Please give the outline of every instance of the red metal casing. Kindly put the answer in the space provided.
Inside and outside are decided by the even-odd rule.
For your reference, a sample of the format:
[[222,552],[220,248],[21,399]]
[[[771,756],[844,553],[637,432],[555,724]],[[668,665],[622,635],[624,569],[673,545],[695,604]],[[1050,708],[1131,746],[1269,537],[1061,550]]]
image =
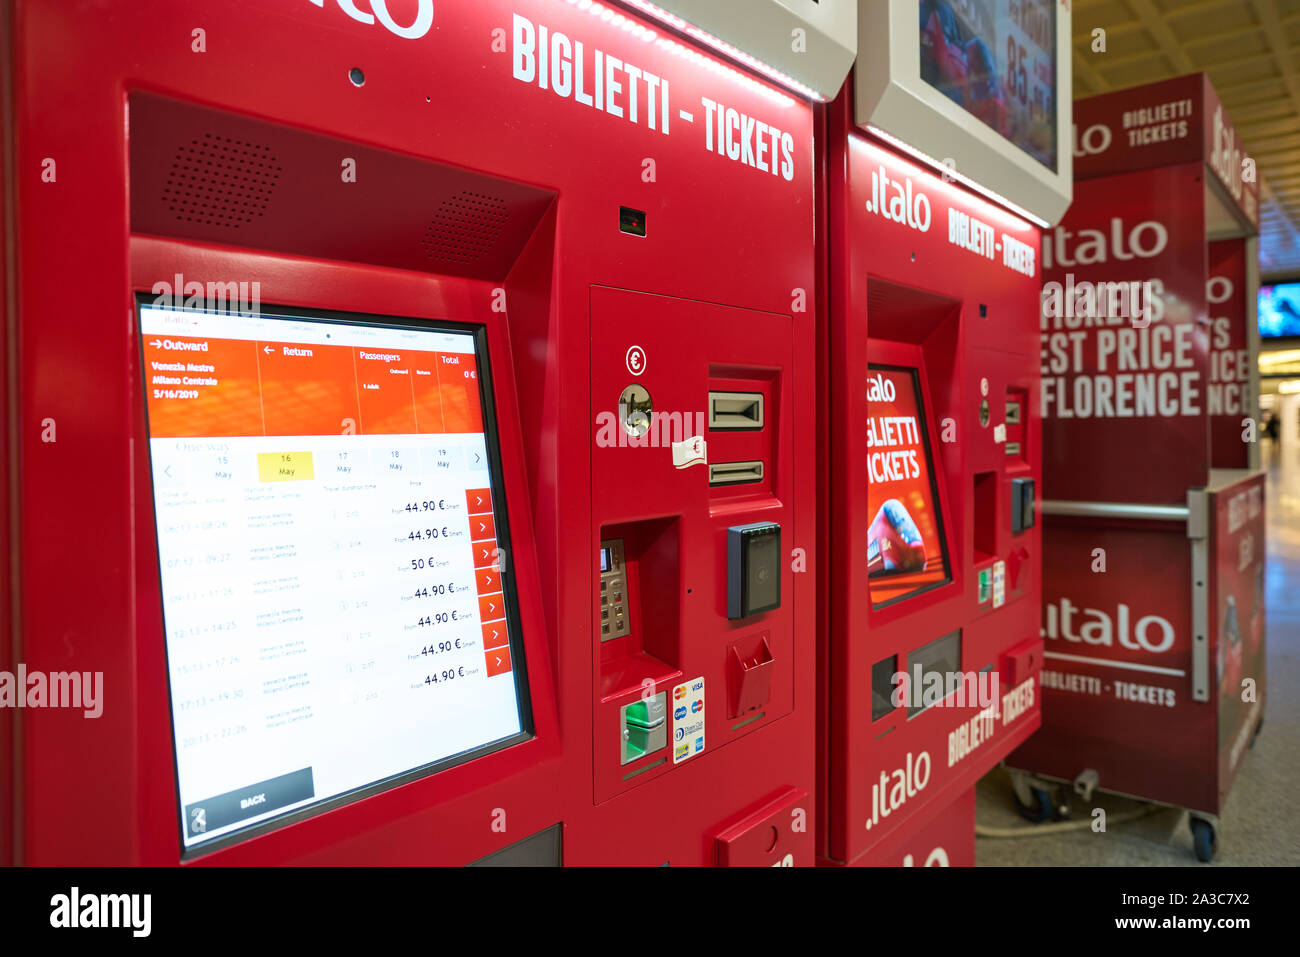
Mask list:
[[[822,695],[819,858],[828,863],[886,863],[936,815],[972,789],[976,780],[1039,726],[1038,637],[1040,534],[1036,525],[1014,534],[1011,525],[1012,481],[1040,477],[1036,314],[1038,228],[908,160],[854,126],[847,92],[826,112],[826,174],[828,291],[821,343],[823,382],[828,390],[820,462],[828,483],[821,506],[826,613],[820,627],[819,678]],[[877,363],[920,370],[929,448],[936,476],[952,581],[884,607],[872,607],[867,566],[868,494],[868,365]],[[909,719],[904,706],[873,719],[872,668],[895,655],[897,671],[905,671],[909,652],[961,630],[961,672],[995,672],[1000,687],[990,707],[951,697]],[[1005,604],[979,600],[978,574],[1005,562]],[[910,206],[914,214],[881,216],[881,173],[899,187],[888,198]],[[987,227],[987,249],[962,242],[970,221]],[[1020,402],[1018,422],[1007,422],[1007,400]]]
[[[17,521],[16,476],[17,433],[13,393],[16,388],[14,328],[10,319],[15,313],[14,286],[12,272],[16,249],[13,225],[13,176],[12,77],[7,69],[0,72],[0,244],[0,410],[5,434],[0,450],[0,590],[4,607],[0,614],[0,668],[12,672],[14,668],[13,625],[17,615],[17,588],[13,573],[14,529]],[[14,748],[16,743],[11,711],[0,708],[0,793],[5,796],[0,802],[0,866],[13,863],[14,808]],[[0,58],[11,63],[11,12],[8,0],[0,1]]]
[[976,790],[973,786],[949,804],[929,806],[905,825],[895,829],[861,858],[859,863],[865,866],[898,867],[974,867],[976,862]]
[[[554,0],[438,4],[425,34],[401,37],[428,0],[388,0],[382,18],[334,1],[146,2],[109,13],[97,2],[15,3],[13,77],[16,97],[19,396],[23,655],[28,668],[103,671],[107,701],[98,721],[59,709],[18,713],[24,756],[17,770],[19,863],[174,864],[180,860],[176,785],[133,295],[161,279],[259,280],[262,303],[455,320],[486,326],[536,736],[530,741],[197,857],[216,864],[467,863],[562,823],[564,863],[715,864],[749,822],[766,829],[776,801],[789,834],[743,863],[812,863],[812,806],[784,798],[814,791],[814,561],[782,559],[780,608],[738,623],[726,619],[726,527],[751,521],[779,521],[784,550],[813,549],[815,430],[796,425],[813,417],[813,172],[811,107],[621,11]],[[708,390],[748,385],[765,396],[769,427],[758,433],[705,435],[719,456],[766,459],[764,482],[747,490],[710,489],[707,466],[674,469],[671,448],[603,447],[599,419],[632,381],[650,390],[657,410],[704,415]],[[170,216],[155,201],[177,147],[210,133],[265,146],[287,173],[255,223],[239,232]],[[661,77],[672,101],[651,128],[644,86],[639,120],[596,109],[515,73],[518,17]],[[707,684],[706,749],[679,763],[619,765],[617,713],[622,704],[703,676]],[[604,533],[644,532],[647,630],[637,645],[612,650],[598,642],[598,547]],[[422,244],[443,198],[476,194],[506,221],[496,233],[471,226],[452,252]],[[620,205],[644,212],[645,237],[620,232]],[[41,181],[44,157],[57,160],[57,181]],[[57,442],[42,442],[41,421],[57,421]],[[763,667],[751,684],[732,659]],[[338,176],[343,160],[355,160],[355,182]],[[640,373],[628,364],[631,347],[642,348]]]
[[[1263,714],[1265,682],[1263,476],[1247,468],[1252,432],[1246,301],[1257,293],[1246,274],[1247,240],[1258,222],[1258,184],[1240,138],[1204,74],[1196,74],[1076,101],[1075,202],[1059,226],[1044,236],[1043,392],[1044,497],[1053,503],[1044,517],[1043,622],[1045,641],[1043,730],[1007,759],[1011,767],[1067,781],[1094,770],[1099,788],[1217,815]],[[1119,288],[1140,291],[1141,300],[1109,297]],[[1135,515],[1113,510],[1116,505],[1138,507]]]

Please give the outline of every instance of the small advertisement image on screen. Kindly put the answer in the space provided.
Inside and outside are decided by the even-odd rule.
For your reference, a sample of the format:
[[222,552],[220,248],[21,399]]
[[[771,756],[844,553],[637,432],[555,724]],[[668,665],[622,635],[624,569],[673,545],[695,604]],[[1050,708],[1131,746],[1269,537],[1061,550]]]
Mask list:
[[867,554],[870,597],[874,608],[888,605],[939,586],[951,580],[944,542],[942,520],[918,379],[915,369],[871,365],[867,382],[868,510]]
[[526,738],[531,726],[511,581],[497,560],[506,529],[491,407],[481,386],[487,358],[482,331],[446,325],[398,325],[403,320],[275,309],[250,316],[158,307],[142,297],[139,310],[153,497],[183,847],[207,847],[288,815],[371,793]]
[[1056,89],[1056,13],[1054,0],[919,0],[920,60],[921,78],[1004,138],[1053,171],[1057,170]]
[[1258,296],[1257,320],[1260,338],[1300,337],[1300,283],[1289,283],[1261,287]]

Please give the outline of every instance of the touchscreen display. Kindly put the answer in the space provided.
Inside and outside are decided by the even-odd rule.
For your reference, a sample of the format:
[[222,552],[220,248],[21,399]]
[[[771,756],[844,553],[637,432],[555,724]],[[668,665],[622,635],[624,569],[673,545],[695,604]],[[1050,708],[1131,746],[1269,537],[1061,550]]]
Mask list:
[[868,508],[870,519],[866,543],[870,595],[873,607],[891,604],[950,581],[940,505],[917,372],[910,368],[870,365],[867,384]]
[[1053,171],[1057,170],[1056,101],[1056,0],[919,0],[920,60],[921,77],[991,129]]
[[391,319],[264,309],[256,316],[157,307],[142,297],[139,307],[153,493],[183,843],[188,850],[317,806],[368,793],[521,740],[531,732],[513,591],[503,554],[506,530],[482,332]]

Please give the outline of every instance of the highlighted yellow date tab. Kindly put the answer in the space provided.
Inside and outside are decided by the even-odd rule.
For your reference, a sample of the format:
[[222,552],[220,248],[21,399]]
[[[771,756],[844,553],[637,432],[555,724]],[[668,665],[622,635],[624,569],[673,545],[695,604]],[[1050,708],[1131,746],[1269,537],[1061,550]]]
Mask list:
[[297,452],[280,452],[258,453],[259,480],[264,483],[269,482],[311,480],[314,476],[312,453],[307,450]]

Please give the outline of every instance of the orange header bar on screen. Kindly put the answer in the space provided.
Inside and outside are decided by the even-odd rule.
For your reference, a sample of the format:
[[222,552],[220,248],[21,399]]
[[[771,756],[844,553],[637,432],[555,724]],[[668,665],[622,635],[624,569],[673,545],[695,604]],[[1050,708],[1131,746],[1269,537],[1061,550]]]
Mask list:
[[144,342],[144,371],[151,438],[364,434],[477,433],[483,431],[476,358],[471,354],[170,336]]

